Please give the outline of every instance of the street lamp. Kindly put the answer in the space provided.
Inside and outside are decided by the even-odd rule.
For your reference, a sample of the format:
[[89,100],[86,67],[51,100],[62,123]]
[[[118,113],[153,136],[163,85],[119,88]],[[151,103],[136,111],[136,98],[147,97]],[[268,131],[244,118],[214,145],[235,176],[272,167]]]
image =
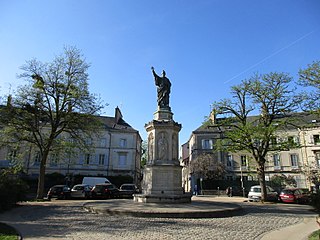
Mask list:
[[243,196],[244,197],[245,197],[245,193],[244,188],[243,179],[242,166],[240,166],[240,175],[241,173],[240,177],[241,175],[240,182],[241,180],[241,185]]

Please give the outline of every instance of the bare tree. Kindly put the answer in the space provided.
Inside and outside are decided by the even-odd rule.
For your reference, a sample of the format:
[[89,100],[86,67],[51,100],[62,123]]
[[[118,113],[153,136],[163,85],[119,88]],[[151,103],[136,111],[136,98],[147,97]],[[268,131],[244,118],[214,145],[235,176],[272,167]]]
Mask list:
[[19,87],[14,97],[9,97],[7,107],[2,109],[2,119],[1,120],[3,128],[1,134],[4,139],[9,143],[16,142],[20,143],[27,142],[37,148],[40,153],[40,164],[37,195],[38,200],[43,197],[44,189],[44,178],[46,170],[46,164],[50,152],[62,146],[63,140],[60,136],[64,133],[69,136],[69,143],[73,143],[79,147],[83,147],[87,146],[86,139],[98,130],[101,125],[96,116],[103,107],[103,106],[97,97],[89,93],[88,84],[88,70],[89,66],[78,49],[74,47],[66,47],[63,54],[54,58],[53,62],[43,63],[35,59],[28,61],[21,68],[23,72],[18,76],[28,82],[23,86]]
[[196,159],[190,162],[190,171],[195,174],[203,178],[204,179],[219,179],[225,172],[225,165],[216,159],[213,154],[208,153],[205,153],[198,155]]

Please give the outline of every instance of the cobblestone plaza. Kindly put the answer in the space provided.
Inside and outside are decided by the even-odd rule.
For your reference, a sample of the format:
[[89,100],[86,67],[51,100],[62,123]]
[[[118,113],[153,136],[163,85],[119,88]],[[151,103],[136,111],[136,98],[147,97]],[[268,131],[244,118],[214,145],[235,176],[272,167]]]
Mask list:
[[51,201],[53,202],[35,203],[30,203],[12,210],[4,214],[0,215],[0,221],[5,222],[16,227],[21,233],[25,239],[91,239],[89,240],[102,239],[260,239],[267,233],[274,230],[302,222],[304,217],[313,214],[307,210],[309,206],[298,205],[271,204],[239,203],[243,208],[242,214],[238,216],[219,218],[182,219],[178,218],[144,218],[124,216],[97,214],[84,211],[82,207],[84,201]]

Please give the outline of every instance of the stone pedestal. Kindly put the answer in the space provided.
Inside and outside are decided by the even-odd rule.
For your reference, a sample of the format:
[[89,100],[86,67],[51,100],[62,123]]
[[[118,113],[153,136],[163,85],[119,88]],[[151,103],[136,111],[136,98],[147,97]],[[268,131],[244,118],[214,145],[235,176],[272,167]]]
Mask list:
[[154,115],[154,120],[145,125],[145,128],[148,134],[148,161],[145,168],[142,186],[142,194],[138,194],[134,196],[134,201],[138,202],[153,203],[184,203],[191,202],[191,194],[185,194],[182,187],[182,168],[180,165],[178,157],[178,147],[179,149],[178,140],[179,142],[178,135],[182,125],[177,123],[172,118],[173,114],[170,108],[161,109],[160,107]]

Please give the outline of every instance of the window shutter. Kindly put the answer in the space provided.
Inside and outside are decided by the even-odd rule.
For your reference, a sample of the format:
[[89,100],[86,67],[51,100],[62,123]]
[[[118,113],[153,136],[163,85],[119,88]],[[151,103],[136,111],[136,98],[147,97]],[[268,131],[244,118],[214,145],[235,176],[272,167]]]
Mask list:
[[209,145],[210,149],[213,149],[213,142],[211,138],[209,141]]
[[82,165],[84,164],[84,160],[85,156],[84,154],[80,154],[79,159],[79,164],[83,164]]
[[95,154],[95,158],[93,160],[93,164],[99,164],[99,154]]
[[310,140],[309,144],[314,144],[314,140],[313,135],[310,136]]

